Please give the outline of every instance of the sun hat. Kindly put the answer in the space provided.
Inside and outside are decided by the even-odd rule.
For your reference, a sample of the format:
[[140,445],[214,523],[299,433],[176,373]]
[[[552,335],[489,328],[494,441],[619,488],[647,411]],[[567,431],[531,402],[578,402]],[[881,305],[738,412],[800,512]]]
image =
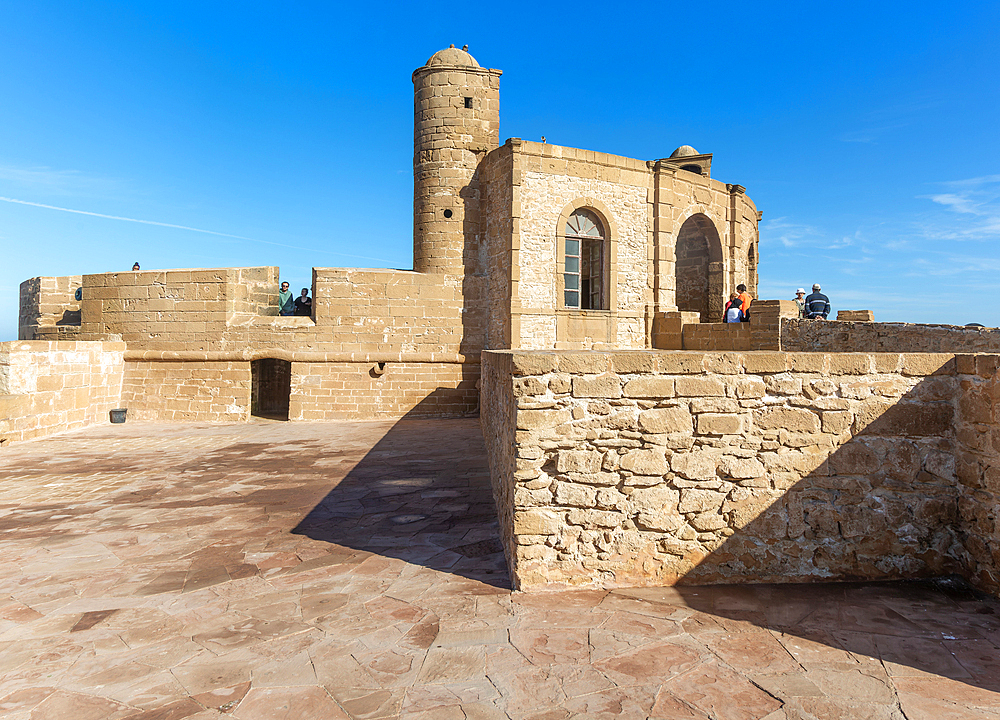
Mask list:
[[799,288],[796,290],[796,294],[805,294],[805,292],[804,288]]

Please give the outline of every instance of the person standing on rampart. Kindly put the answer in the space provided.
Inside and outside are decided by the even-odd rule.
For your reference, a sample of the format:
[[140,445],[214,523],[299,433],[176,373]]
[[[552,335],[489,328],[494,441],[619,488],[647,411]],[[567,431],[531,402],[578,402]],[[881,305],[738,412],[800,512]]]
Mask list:
[[806,319],[826,319],[831,310],[829,299],[827,296],[820,292],[821,286],[817,283],[812,286],[813,293],[805,298]]
[[746,286],[743,284],[739,284],[736,289],[738,294],[738,299],[741,305],[742,317],[742,322],[746,322],[749,321],[749,312],[752,301],[752,298],[748,292]]
[[796,291],[796,296],[794,301],[798,309],[798,316],[800,319],[806,317],[805,306],[805,290],[799,287]]
[[289,288],[289,282],[283,282],[280,284],[279,297],[279,314],[282,316],[293,316],[295,311],[294,301],[294,297]]
[[294,302],[295,311],[295,315],[300,316],[310,316],[312,311],[312,300],[309,296],[309,288],[302,288],[300,297],[296,298]]

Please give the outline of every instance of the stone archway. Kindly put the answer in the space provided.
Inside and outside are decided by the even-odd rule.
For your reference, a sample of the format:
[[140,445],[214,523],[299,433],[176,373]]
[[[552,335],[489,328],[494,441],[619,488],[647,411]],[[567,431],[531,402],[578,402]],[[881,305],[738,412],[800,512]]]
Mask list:
[[721,240],[715,225],[706,215],[699,213],[687,218],[678,232],[675,253],[675,301],[679,311],[700,312],[701,322],[712,322],[720,320],[725,301],[724,292]]

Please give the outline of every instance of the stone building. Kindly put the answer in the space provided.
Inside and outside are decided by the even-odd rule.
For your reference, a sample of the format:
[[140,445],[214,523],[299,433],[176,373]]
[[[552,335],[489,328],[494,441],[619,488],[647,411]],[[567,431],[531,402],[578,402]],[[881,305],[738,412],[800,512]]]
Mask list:
[[743,281],[755,296],[759,213],[741,186],[711,179],[711,156],[682,145],[667,158],[645,161],[518,139],[499,144],[499,70],[481,68],[467,50],[442,49],[415,71],[414,270],[314,268],[312,317],[279,317],[277,267],[127,272],[29,280],[21,285],[20,341],[0,344],[0,445],[99,422],[116,406],[140,420],[246,421],[253,414],[299,420],[453,415],[480,411],[504,549],[515,587],[655,585],[682,582],[794,581],[963,575],[983,590],[1000,594],[1000,329],[875,323],[868,311],[840,311],[837,322],[799,320],[792,301],[756,300],[749,323],[719,323],[724,296]]
[[480,350],[487,349],[653,348],[655,319],[677,311],[697,313],[704,322],[721,317],[724,297],[742,281],[755,292],[759,213],[740,185],[723,183],[711,178],[711,156],[684,145],[664,159],[646,161],[513,138],[500,145],[499,70],[482,68],[466,50],[452,47],[438,52],[414,72],[414,248],[413,271],[314,268],[312,317],[277,316],[278,269],[274,267],[118,272],[63,278],[35,278],[22,283],[19,334],[23,340],[125,341],[126,347],[122,402],[139,419],[241,420],[254,411],[296,420],[463,413],[476,408]]

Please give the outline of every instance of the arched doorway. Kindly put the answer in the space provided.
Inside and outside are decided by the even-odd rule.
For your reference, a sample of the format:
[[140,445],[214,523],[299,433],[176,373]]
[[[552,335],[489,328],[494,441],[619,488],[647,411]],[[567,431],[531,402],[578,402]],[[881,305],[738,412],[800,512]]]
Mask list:
[[291,363],[288,361],[272,358],[251,361],[251,415],[278,420],[288,420],[290,399]]
[[710,219],[705,214],[696,214],[685,220],[678,233],[675,254],[675,301],[679,311],[698,312],[702,322],[713,322],[720,320],[724,304],[723,293],[723,276],[721,242],[718,232]]

